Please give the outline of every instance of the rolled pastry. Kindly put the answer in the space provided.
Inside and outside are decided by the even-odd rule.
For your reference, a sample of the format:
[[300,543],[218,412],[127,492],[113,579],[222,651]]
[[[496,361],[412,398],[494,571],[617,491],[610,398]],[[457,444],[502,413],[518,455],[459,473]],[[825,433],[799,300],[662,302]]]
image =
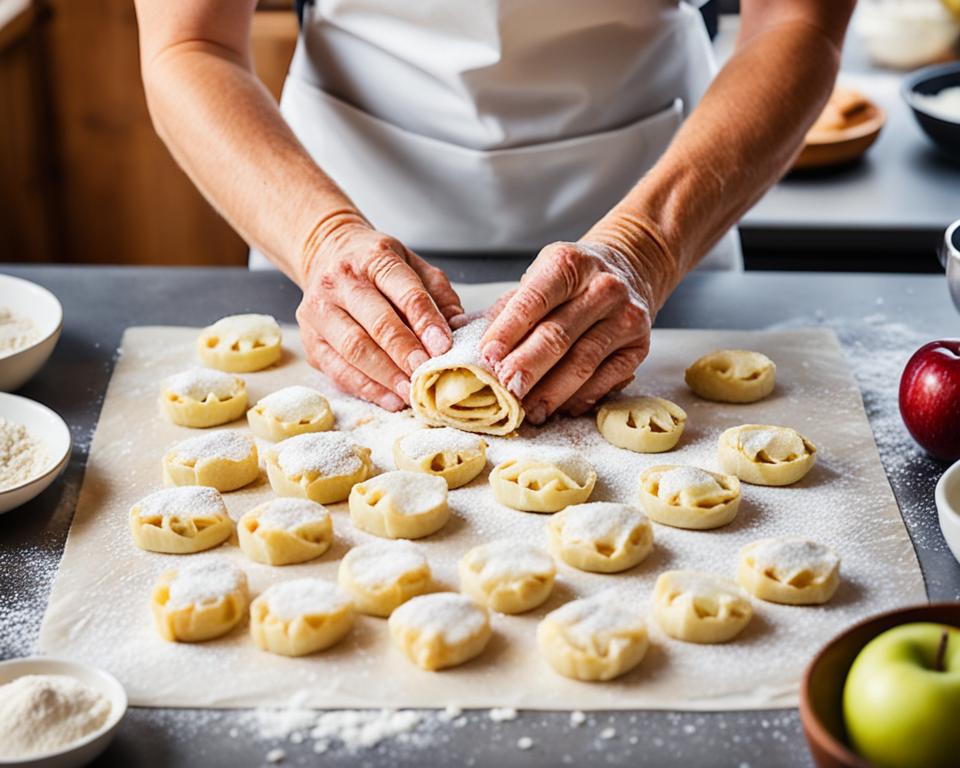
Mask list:
[[479,319],[453,332],[453,347],[446,353],[424,363],[413,372],[411,391],[411,405],[418,419],[432,426],[447,426],[470,432],[504,436],[514,431],[522,422],[524,415],[520,402],[500,384],[495,375],[484,368],[479,359],[479,343],[489,323],[486,319]]

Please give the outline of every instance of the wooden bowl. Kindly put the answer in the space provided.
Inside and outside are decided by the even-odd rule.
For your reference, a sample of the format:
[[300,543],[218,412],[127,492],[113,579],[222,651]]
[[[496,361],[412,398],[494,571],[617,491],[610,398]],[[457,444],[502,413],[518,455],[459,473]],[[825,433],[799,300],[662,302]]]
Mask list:
[[871,768],[871,764],[856,754],[847,745],[842,710],[842,695],[848,671],[858,654],[869,641],[887,630],[905,623],[920,622],[931,622],[960,627],[960,603],[942,603],[900,609],[872,617],[846,630],[827,644],[817,655],[806,669],[800,690],[800,711],[802,724],[811,754],[818,768]]
[[850,125],[840,130],[809,132],[805,140],[804,146],[793,165],[794,170],[829,167],[849,163],[863,155],[875,141],[886,121],[886,112],[873,102],[869,102],[852,120]]

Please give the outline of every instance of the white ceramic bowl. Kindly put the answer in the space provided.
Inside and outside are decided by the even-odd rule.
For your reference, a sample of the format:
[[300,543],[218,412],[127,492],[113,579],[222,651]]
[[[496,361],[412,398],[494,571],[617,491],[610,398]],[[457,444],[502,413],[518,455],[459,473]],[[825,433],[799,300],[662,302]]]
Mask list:
[[0,766],[16,766],[20,768],[78,768],[89,763],[102,753],[112,739],[119,724],[127,709],[127,698],[124,688],[112,675],[93,666],[54,658],[35,657],[0,662],[0,685],[8,683],[22,676],[30,674],[61,675],[72,677],[102,693],[111,703],[111,712],[103,726],[83,739],[63,749],[22,760],[5,760],[0,757]]
[[960,563],[960,460],[948,468],[941,477],[937,484],[935,491],[935,499],[938,512],[939,526],[948,545],[956,560]]
[[48,290],[34,283],[19,278],[0,274],[0,308],[5,308],[32,321],[37,331],[37,339],[30,345],[8,354],[0,353],[0,391],[10,391],[18,389],[37,373],[50,356],[60,335],[63,317],[62,306],[55,296]]
[[71,451],[71,437],[69,429],[61,417],[44,405],[23,397],[0,392],[0,418],[23,425],[36,440],[42,444],[47,455],[47,462],[40,474],[17,486],[0,491],[0,515],[22,505],[35,497],[48,487],[59,475],[68,462]]

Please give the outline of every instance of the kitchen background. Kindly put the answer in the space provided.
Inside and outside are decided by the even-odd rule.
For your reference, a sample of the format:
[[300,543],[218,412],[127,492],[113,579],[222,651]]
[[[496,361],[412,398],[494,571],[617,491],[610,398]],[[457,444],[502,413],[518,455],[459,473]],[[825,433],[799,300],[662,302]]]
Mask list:
[[[136,22],[132,0],[0,0],[0,261],[193,265],[245,265],[248,247],[201,197],[155,135],[147,111],[139,74]],[[956,57],[960,22],[946,10],[954,0],[861,0],[847,43],[840,82],[853,86],[886,111],[886,123],[864,159],[840,167],[792,173],[743,220],[741,230],[748,269],[935,271],[940,268],[934,252],[946,226],[960,216],[960,162],[935,147],[921,131],[900,91],[906,70]],[[278,96],[296,40],[297,22],[291,0],[260,0],[251,33],[257,73]],[[737,27],[736,3],[714,2],[704,11],[712,23],[721,11],[715,46],[721,59],[732,46]]]

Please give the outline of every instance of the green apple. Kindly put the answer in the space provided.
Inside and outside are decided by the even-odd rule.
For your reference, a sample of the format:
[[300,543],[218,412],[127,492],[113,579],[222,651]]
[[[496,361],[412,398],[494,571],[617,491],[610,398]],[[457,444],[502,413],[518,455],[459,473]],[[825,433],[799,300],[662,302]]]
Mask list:
[[843,713],[850,744],[862,756],[880,768],[944,768],[960,764],[960,629],[933,623],[910,623],[888,630],[870,641],[857,656],[848,674],[843,691]]

